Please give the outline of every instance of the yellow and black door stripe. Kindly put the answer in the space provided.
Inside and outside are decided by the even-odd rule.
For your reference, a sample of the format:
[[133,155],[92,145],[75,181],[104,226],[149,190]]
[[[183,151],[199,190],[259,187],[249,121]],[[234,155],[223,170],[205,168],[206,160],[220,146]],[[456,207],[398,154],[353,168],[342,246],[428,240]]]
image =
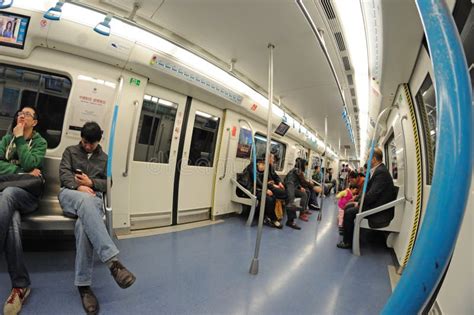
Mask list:
[[403,269],[406,265],[411,255],[413,249],[419,226],[422,206],[423,187],[422,174],[422,161],[420,140],[414,106],[409,88],[407,84],[403,84],[403,89],[408,103],[410,114],[411,121],[413,129],[414,135],[416,154],[416,163],[417,185],[415,204],[413,224],[412,227],[409,242],[401,268],[402,267]]

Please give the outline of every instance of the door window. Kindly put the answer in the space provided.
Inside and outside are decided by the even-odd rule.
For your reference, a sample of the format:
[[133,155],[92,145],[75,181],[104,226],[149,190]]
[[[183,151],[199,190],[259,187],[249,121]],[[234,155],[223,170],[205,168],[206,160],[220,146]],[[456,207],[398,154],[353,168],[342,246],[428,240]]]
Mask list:
[[178,105],[172,102],[150,95],[145,94],[138,128],[137,138],[134,155],[134,161],[138,161],[154,163],[169,163],[171,145],[176,114]]
[[36,130],[47,140],[48,148],[54,148],[58,146],[61,140],[62,130],[66,108],[71,88],[71,80],[65,77],[50,73],[41,72],[33,69],[29,69],[8,65],[0,64],[0,137],[7,133],[14,118],[16,111],[25,106],[31,106],[36,107],[39,117],[39,121]]
[[[271,144],[270,152],[274,155],[275,162],[274,160],[274,166],[276,171],[282,171],[284,166],[284,162],[286,150],[286,145],[282,143],[272,139]],[[257,133],[255,137],[256,150],[257,154],[257,158],[264,157],[266,150],[266,144],[267,138],[262,135]]]
[[213,167],[214,156],[216,145],[220,119],[217,117],[204,112],[196,111],[189,155],[188,165],[192,166],[209,167]]
[[386,162],[393,179],[396,180],[398,179],[398,165],[396,152],[397,150],[393,133],[387,142],[385,149]]
[[432,179],[436,146],[437,131],[436,124],[437,118],[436,105],[435,90],[430,75],[428,74],[416,96],[418,111],[420,114],[426,147],[427,155],[426,161],[428,170],[427,175],[427,184],[431,185]]

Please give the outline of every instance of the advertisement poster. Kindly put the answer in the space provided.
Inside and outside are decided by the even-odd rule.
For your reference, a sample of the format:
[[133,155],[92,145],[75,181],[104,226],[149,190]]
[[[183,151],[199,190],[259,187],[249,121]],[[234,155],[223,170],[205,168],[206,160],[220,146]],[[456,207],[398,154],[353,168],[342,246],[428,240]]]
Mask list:
[[250,158],[251,153],[252,141],[252,133],[249,129],[240,128],[239,139],[238,145],[237,148],[237,153],[236,157],[241,158],[247,159]]
[[83,76],[79,76],[76,82],[76,88],[72,95],[73,107],[69,122],[69,131],[75,131],[79,132],[82,126],[87,122],[94,121],[98,123],[103,130],[107,129],[109,121],[108,122],[109,112],[113,107],[115,91],[115,83],[105,81]]

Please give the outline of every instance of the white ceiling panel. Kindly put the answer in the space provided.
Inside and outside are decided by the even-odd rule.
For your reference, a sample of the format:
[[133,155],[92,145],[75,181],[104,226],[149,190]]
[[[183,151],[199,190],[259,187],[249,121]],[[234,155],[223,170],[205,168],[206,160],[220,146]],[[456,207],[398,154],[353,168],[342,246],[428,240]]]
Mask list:
[[[338,147],[339,137],[342,145],[350,144],[353,148],[341,114],[342,110],[342,101],[331,71],[319,45],[294,1],[288,0],[169,0],[161,1],[143,0],[137,15],[173,33],[208,52],[223,62],[230,63],[231,59],[236,59],[235,69],[267,91],[268,82],[268,51],[267,44],[271,42],[276,46],[274,53],[274,95],[280,97],[284,106],[290,110],[321,135],[324,135],[324,117],[328,116],[329,134],[328,140],[334,149]],[[101,2],[130,12],[133,6],[133,1],[119,0],[102,0]],[[347,154],[355,156],[355,151],[351,151]]]

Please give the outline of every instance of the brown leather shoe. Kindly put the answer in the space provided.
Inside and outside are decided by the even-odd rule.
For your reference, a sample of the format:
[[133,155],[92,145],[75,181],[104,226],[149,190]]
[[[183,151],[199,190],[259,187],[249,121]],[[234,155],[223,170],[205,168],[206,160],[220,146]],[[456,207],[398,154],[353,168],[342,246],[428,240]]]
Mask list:
[[99,310],[99,304],[97,299],[93,292],[89,286],[79,286],[78,289],[80,294],[83,307],[86,312],[86,314],[90,315],[94,315],[98,314]]
[[124,289],[129,287],[134,283],[136,279],[134,275],[128,270],[118,261],[113,261],[111,266],[110,269],[112,275],[119,286]]

